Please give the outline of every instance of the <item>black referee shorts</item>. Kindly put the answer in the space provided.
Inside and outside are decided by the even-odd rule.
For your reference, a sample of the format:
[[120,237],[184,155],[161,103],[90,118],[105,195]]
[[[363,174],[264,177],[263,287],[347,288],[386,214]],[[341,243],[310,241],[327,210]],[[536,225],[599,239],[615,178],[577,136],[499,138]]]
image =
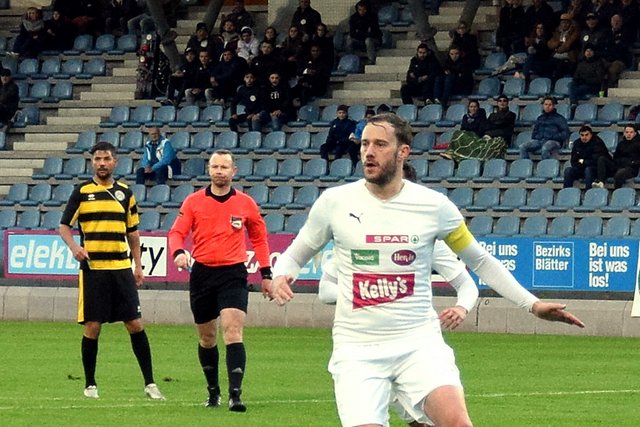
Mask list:
[[195,323],[202,324],[215,319],[219,316],[221,310],[227,308],[236,308],[246,313],[248,305],[248,275],[245,265],[242,263],[226,266],[210,267],[197,262],[193,264],[190,276],[190,303]]
[[134,276],[131,269],[111,270],[97,270],[81,269],[79,275],[78,323],[82,324],[88,321],[96,321],[101,323],[133,320],[141,317],[140,303]]

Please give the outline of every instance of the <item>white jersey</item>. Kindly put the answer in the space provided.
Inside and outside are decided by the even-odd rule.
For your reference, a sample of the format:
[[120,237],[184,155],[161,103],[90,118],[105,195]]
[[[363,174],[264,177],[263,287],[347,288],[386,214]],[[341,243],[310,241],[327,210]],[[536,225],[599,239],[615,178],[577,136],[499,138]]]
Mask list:
[[313,205],[306,223],[296,238],[313,250],[320,250],[329,240],[334,239],[334,253],[339,283],[333,334],[335,343],[348,342],[366,343],[399,338],[405,338],[425,329],[439,328],[438,316],[432,305],[431,275],[434,244],[436,239],[443,239],[464,222],[462,215],[451,201],[440,193],[405,180],[402,190],[390,200],[383,201],[372,195],[365,186],[365,180],[326,190]]

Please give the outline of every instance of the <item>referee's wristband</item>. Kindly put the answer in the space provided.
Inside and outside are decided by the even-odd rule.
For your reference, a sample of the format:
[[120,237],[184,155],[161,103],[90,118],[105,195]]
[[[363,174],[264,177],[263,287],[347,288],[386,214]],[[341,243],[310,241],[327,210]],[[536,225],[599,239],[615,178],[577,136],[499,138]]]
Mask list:
[[271,267],[261,267],[260,270],[261,276],[263,280],[272,280],[273,278],[272,274]]

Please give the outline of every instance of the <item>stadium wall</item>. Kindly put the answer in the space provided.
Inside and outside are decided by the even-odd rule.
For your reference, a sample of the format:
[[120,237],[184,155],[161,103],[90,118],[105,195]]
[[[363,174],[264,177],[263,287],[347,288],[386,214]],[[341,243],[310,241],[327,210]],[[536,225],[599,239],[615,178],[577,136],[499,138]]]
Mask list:
[[[567,304],[568,308],[585,322],[587,327],[582,329],[540,320],[501,298],[481,298],[459,330],[471,332],[604,336],[623,336],[640,337],[640,318],[631,318],[632,301],[553,300]],[[64,287],[50,288],[42,287],[0,286],[0,320],[75,322],[77,309],[77,289]],[[251,293],[247,326],[292,327],[331,327],[334,307],[321,303],[315,294],[297,294],[294,300],[282,308],[263,298],[258,292]],[[140,296],[144,320],[149,324],[192,324],[192,320],[187,291],[140,290]],[[435,306],[440,309],[455,304],[455,297],[434,297]]]

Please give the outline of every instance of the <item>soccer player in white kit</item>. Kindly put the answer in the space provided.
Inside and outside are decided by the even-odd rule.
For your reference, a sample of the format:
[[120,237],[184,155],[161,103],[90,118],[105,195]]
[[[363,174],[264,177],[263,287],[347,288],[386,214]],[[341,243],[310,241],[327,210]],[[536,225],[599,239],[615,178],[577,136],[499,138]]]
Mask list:
[[442,339],[438,317],[431,303],[432,296],[430,279],[433,247],[436,239],[443,240],[471,270],[498,292],[540,318],[584,327],[583,323],[559,304],[541,302],[522,287],[498,260],[487,252],[470,234],[458,209],[442,194],[402,179],[402,164],[409,157],[412,133],[406,121],[393,114],[380,114],[369,119],[362,136],[361,152],[364,180],[328,189],[315,202],[301,231],[275,265],[270,295],[281,306],[294,297],[290,287],[303,265],[329,241],[333,239],[339,285],[333,329],[333,350],[329,366],[333,379],[339,415],[343,426],[375,427],[388,425],[388,407],[391,387],[404,408],[412,408],[414,419],[424,414],[437,426],[472,426],[453,352]]

